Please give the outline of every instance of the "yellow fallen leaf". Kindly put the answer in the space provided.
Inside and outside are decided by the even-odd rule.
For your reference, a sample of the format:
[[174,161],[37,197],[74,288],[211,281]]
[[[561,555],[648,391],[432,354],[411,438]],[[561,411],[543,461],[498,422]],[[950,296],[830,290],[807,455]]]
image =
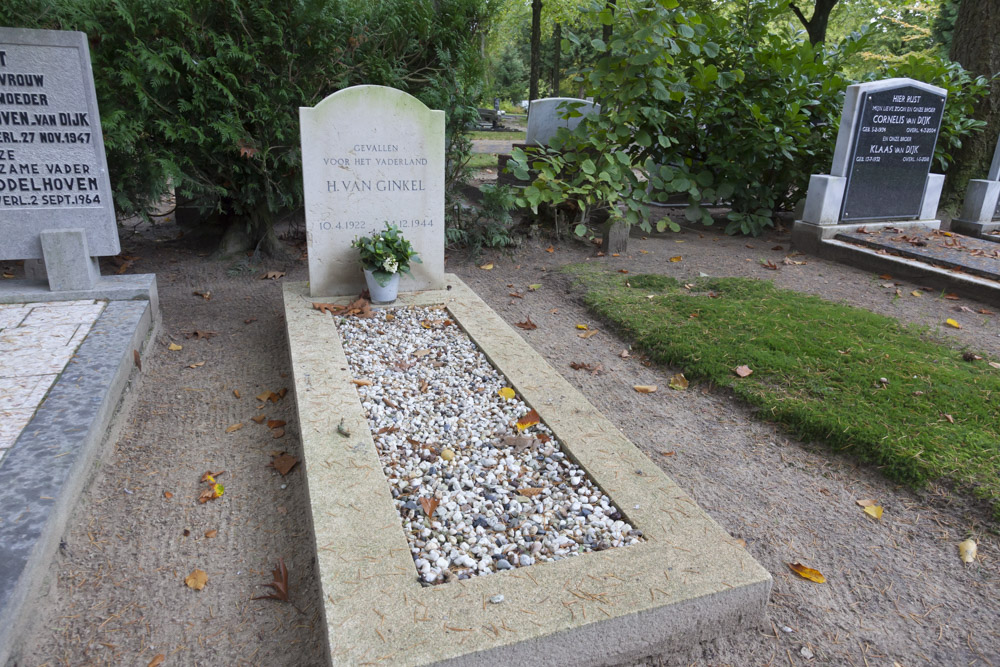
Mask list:
[[168,345],[168,350],[173,351],[179,351],[183,349],[183,346],[172,342]]
[[528,428],[537,424],[540,422],[540,417],[536,410],[530,409],[528,413],[521,417],[516,424],[519,431]]
[[670,263],[671,262],[678,262],[682,261],[682,256],[676,256],[669,258]]
[[206,361],[201,361],[188,365],[188,368],[198,368],[205,365]]
[[922,297],[924,293],[918,290],[911,291],[911,295],[915,297]]
[[542,287],[542,284],[532,284],[528,286],[529,291],[536,291]]
[[486,263],[488,264],[481,265],[479,268],[483,270],[491,270],[495,267],[492,263]]
[[971,563],[975,561],[977,554],[977,545],[975,541],[970,538],[962,542],[958,545],[959,553],[961,560],[966,563]]
[[204,535],[207,538],[211,539],[216,537],[218,533],[217,529],[207,531]]
[[352,379],[352,383],[358,386],[372,386],[373,384],[371,380],[363,379]]
[[875,518],[880,520],[882,516],[883,512],[883,508],[878,505],[873,505],[864,507],[864,512],[869,515]]
[[957,321],[951,318],[947,318],[945,323],[950,326],[957,329],[961,329],[962,327]]
[[226,433],[232,433],[239,430],[243,428],[244,424],[242,423],[236,423],[226,428]]
[[578,337],[585,339],[589,339],[591,337],[595,335],[599,332],[597,329],[591,329],[579,334],[578,333]]
[[641,393],[653,393],[657,391],[657,385],[636,385],[632,387],[636,392]]
[[669,388],[677,390],[684,390],[689,387],[689,382],[682,373],[672,376],[669,382]]
[[514,399],[515,393],[513,389],[508,387],[504,387],[498,390],[498,394],[502,397],[507,400]]
[[576,328],[580,330],[588,330],[589,328],[590,327],[586,324],[578,324],[577,323]]
[[440,456],[444,461],[452,461],[455,457],[455,452],[449,448],[445,448],[441,451]]
[[818,583],[823,583],[826,581],[824,576],[817,570],[805,566],[797,562],[787,564],[790,569],[797,574],[802,577]]
[[163,664],[166,659],[165,654],[158,654],[148,663],[147,667],[159,667]]
[[194,590],[202,590],[205,586],[207,582],[207,574],[204,570],[196,569],[184,579],[185,584],[190,588]]
[[241,398],[241,395],[239,390],[238,389],[234,389],[233,392],[234,396],[238,399]]
[[254,417],[251,417],[251,420],[258,424],[262,424],[266,418],[266,416],[267,415],[261,414]]

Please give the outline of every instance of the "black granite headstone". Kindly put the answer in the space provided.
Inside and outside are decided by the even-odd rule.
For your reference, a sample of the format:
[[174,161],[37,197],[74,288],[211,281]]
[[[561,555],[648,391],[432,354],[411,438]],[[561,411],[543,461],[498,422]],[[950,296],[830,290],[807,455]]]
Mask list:
[[858,105],[859,115],[849,153],[850,161],[841,219],[846,221],[890,219],[916,219],[919,214],[943,113],[945,98],[913,86],[905,85],[900,87],[862,94]]

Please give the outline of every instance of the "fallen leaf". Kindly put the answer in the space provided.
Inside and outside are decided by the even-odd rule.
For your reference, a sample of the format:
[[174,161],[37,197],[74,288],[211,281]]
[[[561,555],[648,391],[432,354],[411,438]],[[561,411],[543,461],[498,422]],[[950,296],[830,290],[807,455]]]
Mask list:
[[180,345],[172,342],[168,345],[168,350],[173,351],[179,351],[183,349],[183,346]]
[[222,496],[224,492],[224,487],[222,484],[216,483],[213,485],[203,490],[199,497],[199,502],[203,504],[204,503],[218,498]]
[[173,497],[172,493],[168,491],[164,491],[163,493],[164,499],[165,497],[168,501],[169,500]]
[[365,379],[352,379],[352,383],[358,386],[372,386],[373,382],[369,380]]
[[159,667],[162,665],[166,658],[165,654],[158,654],[148,663],[147,667]]
[[215,483],[217,477],[221,476],[226,471],[222,471],[216,472],[206,471],[203,475],[200,480],[202,482],[208,482]]
[[278,439],[284,436],[285,432],[286,431],[282,428],[279,428],[272,430],[272,436],[274,439]]
[[233,392],[234,396],[238,399],[241,398],[241,395],[239,390],[238,389],[234,389]]
[[946,319],[945,323],[950,326],[957,329],[961,329],[962,327],[957,321],[951,318],[947,318],[949,319]]
[[785,257],[782,261],[783,264],[792,266],[797,265],[804,265],[808,263],[806,261],[802,261],[794,260],[789,257]]
[[266,415],[262,414],[251,418],[251,420],[258,424],[262,424],[266,418]]
[[193,330],[189,332],[184,332],[185,337],[189,339],[191,338],[200,339],[210,339],[218,334],[218,332],[210,331]]
[[204,361],[199,361],[201,362],[196,362],[192,364],[188,365],[188,368],[192,368],[193,369],[198,368],[204,366],[206,362]]
[[297,458],[284,452],[281,453],[281,454],[273,459],[269,465],[277,471],[283,476],[287,475],[294,467],[298,462]]
[[589,328],[590,327],[586,324],[578,324],[577,323],[576,328],[582,330],[588,330]]
[[257,321],[257,318],[250,318],[244,320],[244,324],[249,324],[253,322]]
[[138,369],[141,373],[142,367],[141,356],[138,350],[134,349],[133,352],[133,356],[134,364]]
[[915,297],[922,297],[924,293],[918,290],[911,291],[911,295]]
[[674,451],[661,451],[659,452],[662,456],[667,457],[671,457],[675,455],[677,453]]
[[532,487],[526,487],[517,490],[517,492],[521,495],[528,497],[532,497],[543,493],[544,488]]
[[984,308],[976,311],[977,313],[987,315],[992,315],[996,314],[992,311],[991,311]]
[[523,430],[539,423],[540,421],[540,417],[536,410],[532,409],[526,414],[517,420],[517,426],[518,430]]
[[287,422],[283,420],[269,420],[267,423],[267,427],[270,429],[275,429],[284,426]]
[[871,507],[877,505],[878,503],[875,499],[861,499],[856,501],[855,503],[861,507]]
[[582,333],[578,334],[578,337],[585,339],[588,339],[600,332],[596,329],[591,329]]
[[332,315],[336,315],[346,310],[346,307],[340,305],[327,303],[321,303],[313,302],[312,305],[313,309],[318,310],[322,313],[329,313]]
[[542,287],[542,284],[530,284],[532,285],[528,285],[529,292],[530,291],[536,291]]
[[211,539],[217,537],[218,533],[217,529],[207,531],[204,535],[206,539],[207,538]]
[[671,262],[678,262],[682,261],[682,256],[676,256],[669,258],[670,263]]
[[426,349],[419,349],[413,352],[412,354],[414,357],[421,358],[430,354],[432,350],[424,348]]
[[987,364],[995,369],[1000,370],[1000,363],[991,361],[987,363]]
[[784,250],[783,246],[779,245],[778,245],[771,248],[772,251],[782,251]]
[[669,388],[677,390],[684,390],[689,387],[689,382],[682,373],[672,376],[669,382]]
[[575,370],[584,370],[592,372],[596,372],[601,369],[600,364],[596,365],[587,363],[579,362],[571,362],[570,367]]
[[954,424],[956,422],[955,421],[952,415],[946,413],[942,413],[942,416],[950,423]]
[[510,294],[509,292],[509,296],[523,299],[524,295],[520,293],[515,292],[511,292]]
[[889,274],[882,274],[878,276],[880,279],[888,281],[888,280],[892,280],[892,276]]
[[619,357],[623,359],[626,359],[630,357],[630,354],[628,350],[623,349],[621,353],[619,353]]
[[747,377],[754,372],[746,365],[742,365],[735,368],[734,371],[739,377],[743,378]]
[[514,325],[525,330],[532,330],[537,329],[537,325],[531,320],[529,315],[524,322],[518,322]]
[[2,275],[3,279],[12,279],[16,276],[15,275],[10,273],[4,272]]
[[498,390],[498,394],[502,397],[507,400],[514,399],[515,393],[513,389],[509,387],[504,387]]
[[230,426],[226,428],[226,433],[232,433],[239,430],[243,428],[244,424],[242,423],[238,423]]
[[802,565],[796,562],[787,564],[789,568],[797,574],[802,577],[818,583],[823,583],[826,581],[824,576],[819,571]]
[[554,247],[550,245],[545,251],[549,253],[553,253],[554,251]]
[[977,554],[977,545],[975,541],[970,538],[958,544],[960,559],[966,563],[971,563],[975,561]]
[[478,267],[481,269],[484,270],[492,270],[494,267],[493,263],[487,263]]
[[869,515],[875,518],[880,520],[882,518],[883,510],[882,506],[876,505],[864,507],[864,512]]
[[433,497],[421,497],[419,500],[422,507],[427,517],[432,517],[440,502],[439,498]]
[[269,271],[262,276],[262,280],[266,279],[273,280],[281,278],[285,276],[285,272],[277,271]]
[[641,393],[653,393],[657,391],[657,385],[634,385],[633,388],[636,392]]
[[[455,457],[455,452],[449,448],[445,448],[441,450],[439,455],[443,460],[448,461],[452,461]],[[415,444],[412,440],[410,444]]]
[[960,300],[961,296],[960,298],[957,294],[949,293],[944,295],[944,298],[948,300],[956,300],[954,301]]
[[195,291],[191,293],[196,296],[200,296],[206,301],[211,299],[211,291]]
[[276,566],[272,571],[273,581],[263,585],[272,589],[274,592],[267,595],[253,597],[252,600],[267,599],[272,599],[286,602],[290,601],[289,596],[288,572],[282,558],[279,558]]
[[275,395],[272,391],[266,391],[256,396],[257,401],[265,402],[274,399]]
[[619,269],[618,272],[624,274],[628,274],[629,272],[629,270],[625,269]]
[[199,569],[195,569],[185,578],[184,583],[190,588],[194,590],[201,590],[205,587],[208,578],[206,572]]
[[772,261],[769,260],[765,262],[761,262],[762,267],[769,270],[777,270],[780,268]]

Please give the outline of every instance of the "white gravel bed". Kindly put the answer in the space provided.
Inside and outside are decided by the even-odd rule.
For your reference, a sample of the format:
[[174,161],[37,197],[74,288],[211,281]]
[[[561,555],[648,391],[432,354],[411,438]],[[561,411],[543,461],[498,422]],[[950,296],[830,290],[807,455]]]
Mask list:
[[570,460],[545,424],[523,425],[531,409],[517,396],[508,399],[499,392],[509,384],[442,307],[431,308],[377,309],[371,319],[337,318],[337,324],[368,421],[421,580],[428,585],[529,566],[540,561],[554,561],[582,553],[639,543],[643,534],[622,520],[622,515],[579,466]]

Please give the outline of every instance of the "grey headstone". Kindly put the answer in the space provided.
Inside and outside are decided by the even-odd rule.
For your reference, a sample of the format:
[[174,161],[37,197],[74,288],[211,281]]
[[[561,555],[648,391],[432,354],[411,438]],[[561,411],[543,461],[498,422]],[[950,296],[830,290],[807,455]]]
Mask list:
[[[526,143],[530,145],[547,145],[560,127],[564,127],[570,130],[575,129],[586,115],[593,113],[600,114],[600,105],[584,99],[556,97],[534,100],[530,103],[526,136]],[[575,109],[571,118],[565,118],[570,112],[571,104]]]
[[944,89],[907,78],[896,78],[849,86],[839,130],[831,174],[847,179],[840,221],[916,219],[932,207],[924,196],[947,95]]
[[77,32],[0,28],[0,240],[0,259],[37,259],[43,257],[39,233],[44,230],[84,229],[90,253],[95,256],[116,255],[120,249],[86,34]]

